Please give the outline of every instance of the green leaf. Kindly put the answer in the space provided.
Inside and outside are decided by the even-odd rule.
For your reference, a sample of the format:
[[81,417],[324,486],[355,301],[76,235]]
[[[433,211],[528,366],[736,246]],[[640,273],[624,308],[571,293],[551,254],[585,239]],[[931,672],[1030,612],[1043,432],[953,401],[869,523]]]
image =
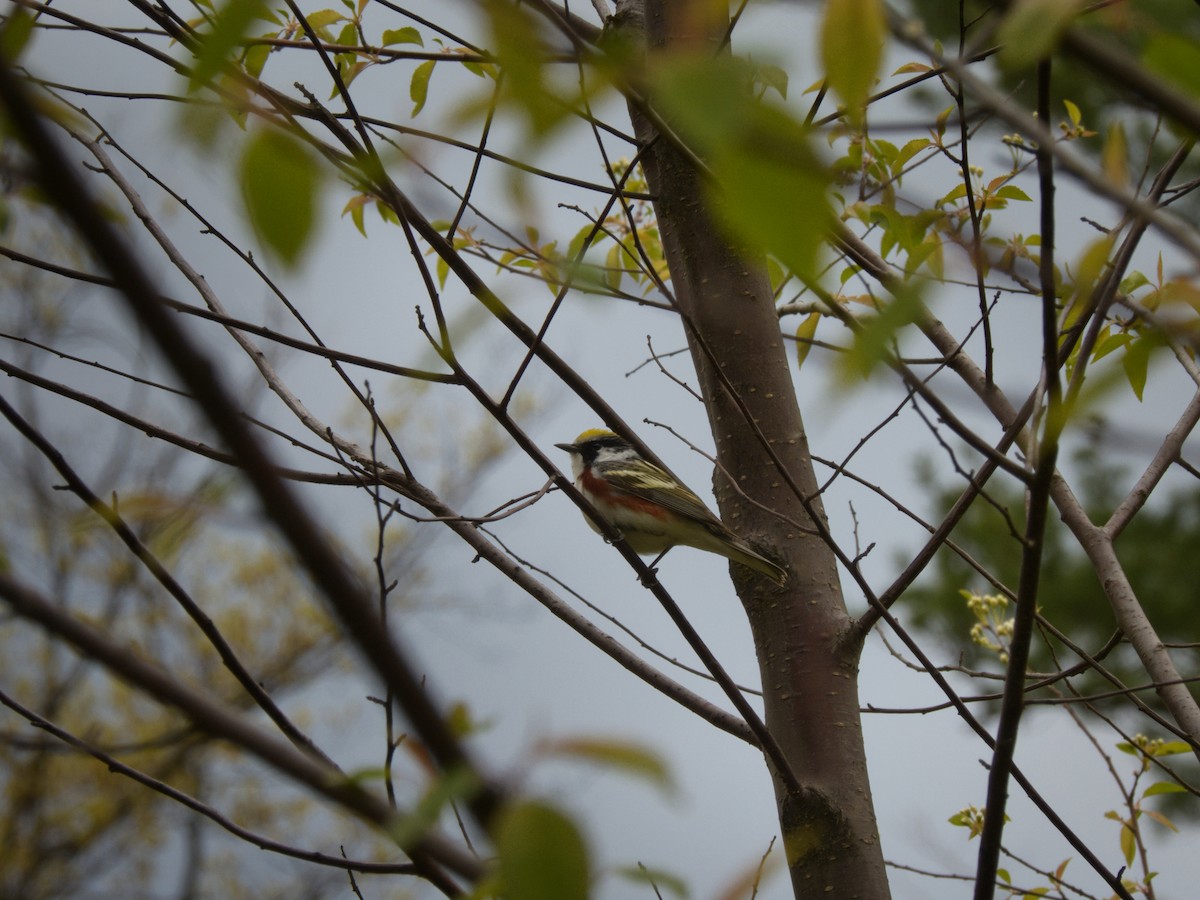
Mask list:
[[780,67],[773,65],[761,65],[756,68],[755,76],[757,81],[766,87],[776,90],[782,98],[786,100],[789,78],[788,73]]
[[623,273],[622,269],[623,259],[622,247],[618,244],[614,244],[607,253],[605,266],[604,277],[605,282],[610,289],[614,291],[619,290]]
[[1082,116],[1081,111],[1077,104],[1065,98],[1063,102],[1073,127],[1077,127],[1081,126]]
[[966,198],[967,194],[967,189],[965,183],[959,183],[934,204],[938,207]]
[[[341,74],[343,85],[348,88],[359,74],[372,64],[364,59],[347,65],[339,65],[339,72]],[[335,85],[330,95],[330,99],[337,96],[341,89]]]
[[1106,137],[1102,151],[1101,160],[1103,170],[1108,182],[1122,187],[1127,186],[1129,181],[1128,166],[1128,149],[1124,126],[1119,120],[1112,124]]
[[774,253],[794,272],[805,278],[813,274],[819,249],[831,224],[824,173],[796,133],[783,142],[792,146],[775,157],[766,145],[756,149],[745,147],[731,148],[729,153],[714,160],[723,192],[717,200],[719,215],[735,235],[766,252]]
[[1141,402],[1147,378],[1150,360],[1153,353],[1163,346],[1163,339],[1157,332],[1146,332],[1138,335],[1126,345],[1122,361],[1126,376],[1137,399]]
[[609,236],[604,231],[595,229],[593,225],[589,223],[580,228],[572,238],[568,245],[567,256],[572,259],[578,258],[583,250],[585,241],[594,235],[589,247],[595,246]]
[[0,30],[0,57],[10,63],[15,62],[28,43],[33,32],[34,18],[28,11],[21,7],[9,8]]
[[415,103],[410,117],[416,118],[426,103],[429,83],[435,66],[436,60],[427,60],[416,67],[410,82],[410,97]]
[[[457,701],[449,705],[446,714],[447,725],[456,737],[463,738],[474,735],[486,730],[491,726],[487,720],[481,721],[476,719],[469,705],[463,701]],[[440,274],[442,265],[445,264],[448,273],[448,263],[438,256],[439,279],[444,287],[445,276]],[[456,241],[456,250],[462,244]]]
[[501,815],[495,829],[495,839],[502,893],[509,900],[585,900],[589,895],[589,868],[587,850],[582,837],[572,820],[551,806],[535,801],[524,801],[509,807]]
[[545,744],[539,747],[539,752],[548,755],[578,759],[618,770],[647,779],[665,788],[673,788],[669,769],[659,755],[644,747],[634,743],[609,739],[587,738],[569,738]]
[[251,136],[241,159],[239,179],[250,222],[259,237],[287,263],[294,264],[298,259],[312,231],[315,222],[320,171],[317,163],[307,148],[296,138],[275,130],[262,130]]
[[549,63],[543,38],[544,25],[528,5],[512,3],[508,0],[484,0],[483,5],[491,27],[492,51],[504,75],[500,97],[504,103],[511,104],[522,113],[533,135],[543,137],[570,114],[569,108],[557,101],[553,83],[547,78]]
[[1136,836],[1133,830],[1127,825],[1123,824],[1121,829],[1120,838],[1120,847],[1127,866],[1132,865],[1136,855]]
[[357,194],[350,198],[342,211],[342,216],[349,214],[355,226],[365,238],[366,236],[364,217],[364,211],[366,204],[370,202],[372,198],[368,195],[364,194]]
[[915,274],[922,265],[928,263],[931,271],[936,277],[941,278],[942,261],[942,245],[935,235],[931,240],[926,240],[912,248],[909,252],[905,267],[905,273],[909,275]]
[[1143,394],[1148,375],[1148,368],[1150,356],[1150,349],[1149,342],[1140,338],[1131,341],[1126,347],[1126,351],[1122,358],[1122,364],[1128,381],[1132,390],[1139,401],[1143,400]]
[[242,59],[243,67],[248,75],[256,79],[260,77],[271,52],[271,46],[264,44],[250,46],[245,52]]
[[918,153],[931,146],[932,142],[929,138],[916,138],[908,141],[900,150],[892,164],[893,173],[898,177],[906,165]]
[[768,257],[765,261],[766,268],[773,293],[777,296],[786,282],[790,277],[776,259],[772,257]]
[[381,38],[383,47],[392,46],[398,44],[415,44],[420,46],[424,46],[422,37],[415,27],[405,27],[397,29],[389,29],[384,31]]
[[843,102],[854,123],[860,120],[883,58],[887,28],[882,0],[828,0],[821,29],[820,44],[822,63],[829,86]]
[[812,348],[812,342],[821,317],[820,313],[813,313],[808,315],[797,328],[795,333],[796,343],[797,367],[801,368]]
[[1022,69],[1033,65],[1050,55],[1058,44],[1062,34],[1078,13],[1083,0],[1018,0],[1000,26],[998,40],[1002,47],[998,58],[1002,66],[1012,69]]
[[1062,320],[1062,327],[1066,329],[1074,325],[1087,309],[1097,282],[1107,268],[1109,256],[1112,250],[1112,236],[1105,236],[1096,239],[1086,248],[1074,267],[1075,276],[1066,310]]
[[[344,47],[357,45],[358,41],[358,33],[354,22],[347,22],[338,34],[334,43]],[[349,58],[353,58],[351,54]]]
[[861,328],[855,333],[853,346],[849,352],[843,355],[841,362],[847,372],[866,378],[880,362],[890,358],[892,351],[892,344],[901,330],[918,319],[923,312],[923,306],[915,289],[903,289],[875,315],[861,320]]
[[1127,332],[1115,332],[1108,328],[1104,328],[1093,347],[1092,360],[1098,361],[1118,349],[1127,345],[1134,337]]
[[462,65],[467,71],[481,78],[488,77],[495,77],[496,73],[495,67],[489,64],[484,64],[471,60],[464,59]]
[[381,201],[376,201],[376,209],[382,221],[398,226],[401,224],[398,216],[394,209],[388,204]]
[[706,160],[715,177],[705,182],[711,211],[728,236],[766,254],[773,254],[799,276],[808,276],[814,272],[818,250],[833,221],[827,195],[827,168],[811,149],[808,130],[784,110],[752,97],[752,72],[746,64],[728,57],[665,60],[654,72],[653,97],[689,146]]
[[936,235],[930,235],[925,242],[936,244],[936,249],[925,258],[924,263],[927,268],[939,282],[945,279],[945,243]]
[[1031,202],[1031,198],[1020,188],[1015,185],[1009,184],[1000,188],[993,196],[1007,200],[1013,200]]
[[1151,71],[1194,95],[1200,95],[1200,47],[1195,40],[1183,34],[1163,31],[1155,34],[1147,43],[1142,56],[1143,62]]
[[311,28],[321,36],[324,40],[328,40],[328,26],[347,19],[346,15],[338,10],[330,9],[324,9],[304,16]]
[[1147,277],[1140,271],[1134,271],[1121,281],[1120,286],[1120,292],[1127,294],[1131,294],[1140,288],[1151,283]]
[[468,797],[479,788],[478,778],[470,771],[462,769],[448,772],[434,780],[409,814],[390,828],[392,839],[402,847],[412,847],[435,825],[441,813],[451,803]]
[[1147,817],[1157,822],[1164,827],[1174,832],[1178,833],[1179,829],[1170,819],[1158,811],[1147,809],[1142,809],[1141,812]]
[[1189,754],[1193,751],[1191,745],[1183,741],[1167,741],[1157,748],[1155,756],[1159,757],[1171,755]]
[[227,0],[215,17],[215,21],[211,31],[201,37],[189,79],[188,90],[194,91],[211,81],[231,59],[234,51],[247,32],[252,22],[267,15],[265,0]]

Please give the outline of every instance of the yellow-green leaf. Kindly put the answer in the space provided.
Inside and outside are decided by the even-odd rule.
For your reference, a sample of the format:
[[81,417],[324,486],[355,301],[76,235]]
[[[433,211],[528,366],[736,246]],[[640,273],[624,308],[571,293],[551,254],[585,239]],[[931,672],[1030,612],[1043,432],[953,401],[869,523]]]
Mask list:
[[250,47],[244,52],[242,63],[247,74],[256,79],[260,77],[271,50],[270,46],[266,44],[259,44]]
[[729,58],[693,58],[668,61],[654,70],[653,98],[690,147],[706,159],[714,175],[707,198],[714,215],[729,237],[777,258],[798,275],[812,275],[818,251],[833,221],[827,194],[827,168],[812,149],[807,129],[784,109],[752,97],[752,70],[743,63]]
[[201,37],[189,79],[189,90],[195,90],[209,82],[232,57],[233,52],[245,35],[252,22],[265,16],[266,12],[265,0],[227,0],[215,17],[215,21],[211,31]]
[[1143,815],[1154,820],[1164,827],[1174,832],[1178,833],[1178,827],[1167,817],[1158,811],[1147,809],[1141,809]]
[[1158,32],[1147,42],[1143,55],[1143,61],[1150,70],[1194,95],[1200,95],[1200,42],[1181,33]]
[[472,772],[464,770],[448,771],[437,778],[430,784],[425,793],[409,813],[391,827],[391,836],[401,847],[410,847],[417,842],[434,826],[443,810],[451,803],[469,796],[479,788],[478,778]]
[[1143,394],[1147,379],[1152,343],[1146,336],[1141,336],[1127,343],[1122,360],[1122,364],[1128,381],[1132,390],[1139,401],[1143,400]]
[[622,269],[623,255],[620,244],[615,244],[607,253],[604,274],[604,279],[609,288],[614,291],[619,289],[623,273]]
[[1120,841],[1121,851],[1127,865],[1132,865],[1136,855],[1136,836],[1131,828],[1127,825],[1123,823],[1121,828]]
[[651,750],[635,743],[604,738],[576,737],[547,743],[539,747],[539,752],[544,754],[577,759],[620,770],[630,774],[645,778],[665,788],[672,787],[670,772],[662,758]]
[[1074,127],[1079,127],[1082,120],[1082,114],[1080,109],[1077,104],[1064,98],[1063,104],[1067,111],[1069,119]]
[[934,204],[938,207],[957,201],[957,200],[966,198],[967,194],[967,189],[964,183],[959,182],[950,191]]
[[1128,173],[1128,149],[1124,126],[1120,121],[1115,121],[1110,127],[1103,146],[1102,155],[1102,166],[1107,181],[1120,186],[1126,186],[1129,180]]
[[415,44],[420,46],[424,46],[422,37],[416,28],[412,27],[404,27],[397,29],[390,29],[383,32],[381,40],[383,46],[391,46],[397,44]]
[[21,7],[9,8],[3,23],[0,27],[0,57],[11,63],[16,61],[27,44],[33,32],[34,18],[28,11]]
[[491,28],[492,50],[505,76],[499,98],[521,112],[534,136],[544,136],[569,115],[569,110],[556,100],[554,82],[548,78],[549,62],[542,34],[544,30],[543,22],[528,5],[513,3],[509,0],[483,0],[482,4]]
[[310,26],[315,30],[325,29],[330,25],[343,20],[347,18],[345,14],[337,10],[328,8],[323,10],[317,11],[306,15],[305,18]]
[[813,312],[804,318],[797,328],[795,333],[796,343],[797,367],[802,367],[812,347],[812,342],[821,317],[820,313]]
[[787,71],[775,65],[761,65],[756,68],[756,80],[765,87],[775,89],[782,98],[786,99],[789,80]]
[[902,329],[918,319],[923,309],[919,296],[910,286],[898,292],[876,315],[863,319],[861,328],[856,332],[854,343],[850,351],[842,356],[841,363],[847,372],[867,378],[877,364],[890,357],[893,342]]
[[1032,201],[1029,195],[1018,186],[1011,184],[1007,184],[1000,188],[994,195],[999,198],[1007,200],[1014,200],[1028,202]]
[[427,60],[416,67],[410,82],[410,97],[414,103],[414,107],[410,116],[415,118],[420,112],[426,103],[429,83],[435,66],[436,60]]
[[1014,69],[1026,68],[1038,62],[1052,53],[1064,32],[1081,8],[1083,0],[1018,0],[1000,26],[998,40],[1002,47],[999,58],[1002,65]]
[[1175,782],[1157,782],[1146,789],[1143,796],[1153,796],[1162,794],[1177,793],[1186,793],[1187,789]]
[[887,28],[882,0],[828,0],[820,36],[821,59],[829,86],[844,103],[853,121],[861,119],[866,101],[873,86],[883,58]]
[[1155,757],[1193,753],[1192,745],[1183,741],[1168,741],[1157,747]]
[[363,194],[357,194],[350,199],[342,211],[342,216],[349,214],[354,224],[363,236],[366,237],[364,217],[364,209],[366,205],[372,199],[369,195]]
[[1067,308],[1062,321],[1063,329],[1073,326],[1088,307],[1095,286],[1107,266],[1112,247],[1112,236],[1103,236],[1095,240],[1087,247],[1075,266],[1075,280]]
[[535,801],[519,802],[503,811],[494,831],[502,893],[509,900],[587,900],[590,878],[587,849],[579,831],[572,820],[549,805]]
[[251,136],[241,159],[239,179],[250,222],[260,238],[286,262],[291,264],[297,261],[312,231],[316,215],[318,190],[320,186],[318,165],[309,150],[296,138],[275,130],[262,130]]
[[892,170],[898,177],[907,164],[916,154],[929,147],[932,143],[930,139],[926,138],[915,138],[907,142],[900,150],[892,164]]

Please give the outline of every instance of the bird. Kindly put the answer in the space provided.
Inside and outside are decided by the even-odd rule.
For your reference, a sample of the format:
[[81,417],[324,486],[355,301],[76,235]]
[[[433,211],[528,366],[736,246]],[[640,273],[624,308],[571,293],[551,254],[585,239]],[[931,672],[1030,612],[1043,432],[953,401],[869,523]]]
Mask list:
[[[554,445],[570,454],[575,486],[609,524],[619,532],[633,550],[641,555],[659,554],[654,563],[673,546],[683,545],[718,554],[760,573],[782,586],[787,580],[786,570],[757,551],[727,528],[694,492],[665,470],[643,458],[629,441],[607,429],[589,429],[580,434],[573,442]],[[594,531],[602,532],[595,522],[585,517]]]

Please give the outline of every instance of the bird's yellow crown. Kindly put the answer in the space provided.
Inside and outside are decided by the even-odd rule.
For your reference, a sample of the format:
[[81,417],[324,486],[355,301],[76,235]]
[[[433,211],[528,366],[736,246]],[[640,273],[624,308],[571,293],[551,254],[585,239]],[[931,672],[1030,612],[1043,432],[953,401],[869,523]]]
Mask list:
[[574,443],[579,444],[595,439],[613,437],[618,437],[612,430],[596,428],[586,430],[577,436]]

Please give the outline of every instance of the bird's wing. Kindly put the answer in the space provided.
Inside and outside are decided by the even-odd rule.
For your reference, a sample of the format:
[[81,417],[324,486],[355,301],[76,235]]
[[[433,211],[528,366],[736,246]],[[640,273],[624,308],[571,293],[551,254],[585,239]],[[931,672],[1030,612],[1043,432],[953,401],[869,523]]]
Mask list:
[[[644,472],[633,469],[616,466],[603,472],[605,478],[613,489],[662,506],[669,511],[702,524],[723,534],[728,530],[696,494],[659,468],[651,466]],[[672,491],[661,486],[665,483],[674,483],[678,486]]]

